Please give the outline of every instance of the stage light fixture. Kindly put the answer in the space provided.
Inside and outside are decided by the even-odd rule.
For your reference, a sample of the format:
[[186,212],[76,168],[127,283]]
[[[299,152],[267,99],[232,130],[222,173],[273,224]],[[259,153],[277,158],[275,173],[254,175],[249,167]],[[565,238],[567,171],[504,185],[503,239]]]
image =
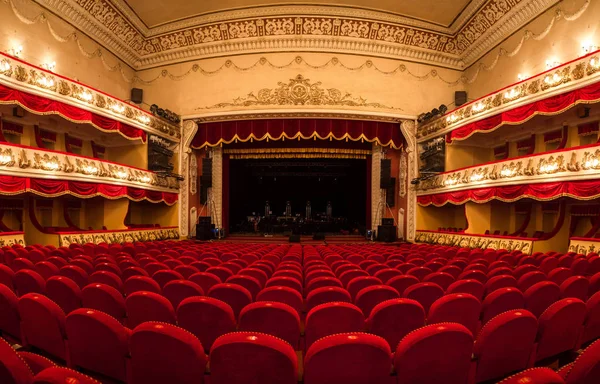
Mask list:
[[448,107],[446,105],[442,104],[443,105],[440,105],[438,109],[439,109],[440,114],[443,115],[448,111]]

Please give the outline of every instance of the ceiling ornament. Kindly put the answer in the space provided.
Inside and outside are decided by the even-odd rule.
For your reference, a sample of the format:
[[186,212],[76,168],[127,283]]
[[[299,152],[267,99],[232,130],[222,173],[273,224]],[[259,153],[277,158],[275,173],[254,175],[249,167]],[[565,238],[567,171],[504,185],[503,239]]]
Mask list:
[[362,64],[353,67],[345,65],[342,60],[334,56],[321,65],[313,64],[309,62],[301,56],[297,56],[286,64],[280,65],[274,64],[267,57],[262,57],[252,64],[245,67],[238,66],[233,60],[228,59],[222,64],[214,70],[209,70],[202,67],[197,63],[193,64],[187,71],[179,75],[173,74],[167,69],[162,70],[155,76],[146,80],[134,75],[133,82],[149,85],[163,78],[167,78],[174,81],[180,81],[185,79],[190,75],[194,73],[200,73],[207,76],[216,74],[226,69],[233,69],[242,72],[248,71],[259,67],[263,67],[267,66],[272,69],[284,69],[292,67],[294,65],[303,65],[308,68],[313,69],[323,69],[337,66],[350,71],[361,71],[367,69],[372,69],[381,74],[386,75],[394,75],[398,73],[405,73],[420,81],[424,81],[430,79],[437,79],[451,86],[455,86],[463,82],[461,76],[456,80],[448,80],[441,76],[437,70],[433,69],[423,75],[414,74],[405,64],[400,64],[389,70],[381,69],[373,60],[367,59]]
[[[406,24],[365,17],[348,16],[349,12],[338,14],[345,8],[331,7],[328,14],[311,14],[316,7],[297,7],[298,11],[284,16],[276,13],[265,15],[269,8],[261,9],[261,16],[254,7],[247,10],[249,17],[207,22],[157,34],[144,34],[108,0],[34,0],[52,12],[59,14],[87,34],[96,37],[99,43],[130,65],[139,68],[146,68],[198,58],[215,57],[252,51],[304,50],[319,51],[369,52],[373,56],[404,58],[458,69],[475,60],[498,42],[498,37],[508,36],[525,23],[541,13],[559,0],[539,0],[532,2],[521,0],[488,0],[457,30],[426,27],[415,21]],[[275,39],[277,48],[273,48]]]
[[361,107],[380,108],[398,110],[402,109],[384,105],[379,103],[372,103],[361,97],[355,97],[351,93],[342,91],[335,88],[326,88],[321,87],[322,83],[318,82],[311,83],[310,79],[305,78],[299,74],[295,78],[291,79],[287,83],[279,82],[277,88],[266,88],[260,89],[256,95],[252,91],[245,97],[239,97],[230,102],[221,103],[204,108],[196,108],[196,110],[203,109],[210,109],[230,107],[271,106],[275,105],[282,106],[295,106],[300,105],[323,106],[338,106]]

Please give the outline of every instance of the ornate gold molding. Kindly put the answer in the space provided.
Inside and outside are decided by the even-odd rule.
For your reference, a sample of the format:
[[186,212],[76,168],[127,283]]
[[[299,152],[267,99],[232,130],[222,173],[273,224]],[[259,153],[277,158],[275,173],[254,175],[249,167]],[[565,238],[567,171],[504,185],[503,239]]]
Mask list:
[[569,181],[591,179],[597,178],[600,167],[600,144],[595,146],[547,152],[542,154],[510,159],[466,168],[456,171],[445,172],[423,181],[417,186],[417,192],[419,196],[463,190],[509,185],[527,184],[554,181]]
[[600,239],[595,239],[573,238],[569,238],[569,246],[568,251],[586,255],[590,253],[600,253]]
[[22,232],[12,232],[4,234],[0,233],[0,246],[9,246],[18,245],[25,246],[24,233]]
[[160,119],[149,113],[95,89],[24,62],[0,52],[0,84],[22,91],[31,93],[68,104],[121,122],[173,141],[179,141],[181,134],[179,126]]
[[291,79],[286,83],[282,82],[278,82],[278,88],[264,88],[259,90],[256,95],[251,91],[248,96],[235,98],[232,102],[225,102],[202,108],[196,108],[196,110],[232,107],[277,106],[293,106],[302,105],[325,106],[365,107],[398,110],[402,109],[384,105],[379,103],[372,103],[361,97],[356,97],[348,92],[344,92],[334,88],[323,88],[321,82],[317,82],[311,83],[310,79],[305,78],[299,74],[295,78]]
[[17,146],[0,143],[0,174],[21,177],[29,177],[59,179],[123,185],[151,190],[175,193],[179,191],[179,182],[174,178],[159,177],[156,173],[149,171],[101,160],[64,153],[59,153],[38,148]]
[[531,254],[533,247],[533,241],[520,238],[502,238],[463,234],[451,233],[443,233],[431,231],[421,231],[417,230],[415,242],[422,243],[470,248],[489,249],[496,249],[494,250],[504,249],[508,251],[519,250],[525,254]]
[[459,17],[461,24],[450,28],[443,28],[414,20],[403,19],[379,18],[371,11],[348,11],[348,7],[321,7],[322,11],[318,11],[315,5],[295,6],[294,11],[281,15],[276,11],[278,7],[251,8],[244,17],[238,12],[234,18],[218,19],[218,12],[207,18],[178,21],[170,25],[144,30],[128,12],[124,13],[108,0],[36,0],[40,5],[60,15],[75,26],[95,37],[101,43],[132,66],[143,68],[188,60],[193,57],[205,57],[252,50],[273,50],[273,41],[277,41],[276,47],[285,50],[336,50],[352,52],[369,52],[376,55],[434,63],[452,68],[463,68],[466,61],[462,55],[470,51],[469,61],[483,54],[497,43],[497,37],[508,35],[539,14],[555,4],[558,0],[538,0],[533,3],[520,0],[487,0],[476,10],[469,8],[468,17]]
[[59,238],[60,246],[68,246],[73,243],[82,244],[90,243],[97,244],[103,243],[112,244],[118,244],[126,242],[145,241],[168,240],[179,240],[179,231],[178,227],[166,227],[164,228],[141,229],[129,230],[99,231],[85,231],[77,233],[59,234]]
[[511,87],[502,89],[480,99],[462,106],[435,120],[419,126],[417,130],[417,139],[422,142],[452,131],[466,125],[517,107],[526,104],[579,88],[600,80],[600,55],[593,55],[584,57],[550,71],[534,76]]

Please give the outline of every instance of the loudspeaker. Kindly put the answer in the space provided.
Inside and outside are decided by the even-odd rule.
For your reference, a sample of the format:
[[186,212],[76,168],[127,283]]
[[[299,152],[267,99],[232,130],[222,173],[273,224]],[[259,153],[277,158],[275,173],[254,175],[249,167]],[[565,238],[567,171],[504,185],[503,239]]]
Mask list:
[[455,107],[461,106],[467,102],[467,92],[465,91],[455,91]]
[[207,187],[203,186],[201,186],[200,191],[200,200],[201,204],[205,204],[207,203],[208,195],[208,191]]
[[394,219],[392,218],[382,218],[382,226],[393,226],[394,224]]
[[325,234],[321,232],[318,232],[313,235],[313,240],[319,240],[324,241],[325,239]]
[[380,183],[380,188],[385,189],[383,188],[388,188],[390,184],[391,172],[391,160],[389,159],[382,159],[381,162]]
[[586,118],[590,116],[590,107],[580,106],[576,108],[577,114],[577,116],[580,118]]
[[132,88],[131,91],[130,98],[133,103],[140,104],[143,102],[143,90],[138,88]]
[[15,117],[21,118],[24,117],[25,113],[25,111],[22,107],[18,106],[15,106],[12,111],[12,115]]
[[378,226],[377,240],[379,241],[388,242],[392,242],[396,241],[396,237],[397,227],[395,226]]
[[209,216],[199,216],[198,219],[197,224],[201,224],[210,226],[211,222],[211,217]]
[[212,229],[210,224],[206,225],[207,224],[197,224],[196,227],[196,239],[199,240],[210,240],[212,237]]
[[387,189],[386,190],[386,204],[391,208],[393,208],[395,204],[395,184],[396,178],[390,178],[390,183]]
[[292,243],[300,243],[301,241],[301,236],[299,235],[294,235],[294,234],[289,236],[289,242]]
[[212,187],[212,159],[210,158],[203,158],[202,161],[202,167],[201,186]]

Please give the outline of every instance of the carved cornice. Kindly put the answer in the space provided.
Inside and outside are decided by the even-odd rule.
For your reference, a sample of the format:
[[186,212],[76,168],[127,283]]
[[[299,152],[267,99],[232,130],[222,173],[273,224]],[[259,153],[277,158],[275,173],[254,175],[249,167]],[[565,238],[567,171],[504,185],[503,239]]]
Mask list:
[[70,233],[58,234],[59,238],[60,246],[68,246],[73,243],[82,244],[90,243],[97,244],[103,243],[110,244],[119,244],[127,242],[167,240],[175,240],[179,239],[179,231],[178,227],[166,227],[162,228],[143,229],[125,230],[101,231],[88,231],[76,233]]
[[454,246],[464,248],[493,249],[497,250],[504,249],[508,251],[519,250],[525,254],[531,254],[533,247],[533,240],[518,238],[503,238],[454,233],[445,233],[433,231],[427,231],[417,230],[416,235],[415,242],[439,245]]
[[381,109],[402,110],[402,109],[384,105],[379,103],[369,102],[364,98],[354,96],[348,92],[333,88],[323,88],[321,82],[313,82],[299,74],[294,78],[286,82],[278,82],[277,88],[266,88],[260,89],[255,95],[253,91],[244,97],[238,97],[230,102],[224,102],[203,108],[196,108],[196,110],[232,107],[281,106],[293,106],[297,105],[318,106],[361,107]]
[[80,181],[126,186],[156,191],[175,193],[179,192],[179,182],[174,178],[160,177],[153,172],[111,162],[65,153],[30,147],[18,146],[0,143],[0,174],[19,177],[30,177],[46,179],[54,179]]
[[155,135],[167,138],[170,140],[178,142],[181,136],[180,127],[155,117],[151,114],[100,91],[41,68],[29,64],[0,52],[0,83],[9,87],[15,89],[62,102],[121,122]]
[[354,120],[362,120],[400,123],[406,119],[414,120],[414,116],[406,115],[402,114],[353,111],[347,111],[333,110],[329,112],[325,112],[321,109],[305,109],[283,110],[267,109],[260,111],[251,112],[241,111],[232,111],[213,113],[215,112],[200,113],[181,117],[184,119],[193,119],[199,123],[204,122],[232,121],[239,120],[276,119],[301,118],[324,118]]
[[600,54],[594,54],[579,59],[532,77],[526,80],[502,89],[462,106],[435,120],[418,127],[417,132],[417,139],[422,142],[447,133],[466,125],[514,108],[589,85],[600,80]]
[[96,0],[34,0],[39,4],[59,15],[94,38],[124,61],[138,69],[143,69],[196,58],[203,58],[245,53],[295,51],[349,52],[353,53],[366,52],[374,56],[408,59],[457,69],[461,69],[488,51],[503,38],[559,1],[557,0],[474,0],[449,28],[390,13],[343,6],[330,6],[300,5],[251,7],[246,9],[224,11],[177,21],[148,29],[122,1]]
[[547,152],[542,154],[511,159],[470,167],[455,171],[446,172],[423,181],[418,186],[417,196],[427,195],[480,188],[549,182],[597,179],[600,171],[600,144],[594,146]]

